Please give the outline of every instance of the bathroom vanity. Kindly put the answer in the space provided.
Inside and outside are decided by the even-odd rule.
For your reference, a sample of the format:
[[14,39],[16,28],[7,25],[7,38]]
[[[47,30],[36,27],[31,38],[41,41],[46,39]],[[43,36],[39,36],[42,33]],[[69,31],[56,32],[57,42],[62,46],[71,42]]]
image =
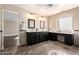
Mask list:
[[48,32],[27,32],[27,43],[30,45],[38,43],[45,41],[49,40],[48,39]]
[[64,41],[63,39],[64,42],[62,42],[68,45],[73,45],[74,43],[74,33],[67,33],[55,32],[27,32],[27,43],[30,45],[42,42],[49,40],[55,41],[59,41],[58,38],[58,36],[63,36],[64,37]]

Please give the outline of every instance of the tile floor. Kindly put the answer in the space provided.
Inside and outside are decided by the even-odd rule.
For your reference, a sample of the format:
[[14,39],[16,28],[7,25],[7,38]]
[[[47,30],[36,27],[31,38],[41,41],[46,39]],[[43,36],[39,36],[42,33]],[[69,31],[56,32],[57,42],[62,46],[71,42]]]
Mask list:
[[29,46],[15,47],[5,49],[5,51],[1,52],[0,53],[2,55],[79,55],[79,47],[70,46],[66,45],[63,43],[55,41],[48,41],[40,43],[33,45]]

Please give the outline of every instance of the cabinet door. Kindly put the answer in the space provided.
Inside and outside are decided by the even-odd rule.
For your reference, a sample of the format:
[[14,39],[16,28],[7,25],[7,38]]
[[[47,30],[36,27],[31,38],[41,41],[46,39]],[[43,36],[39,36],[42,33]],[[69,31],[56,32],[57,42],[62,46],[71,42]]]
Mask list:
[[65,35],[65,44],[69,45],[73,45],[73,41],[74,39],[73,35]]
[[35,36],[35,42],[38,43],[40,42],[40,36],[39,38],[40,34],[38,31]]
[[39,36],[40,40],[38,41],[42,42],[43,40],[43,33],[41,31]]
[[43,34],[43,41],[46,41],[47,40],[46,35],[47,37],[47,33],[45,31]]
[[31,45],[36,43],[36,34],[34,33],[28,33],[27,36],[27,42],[30,46]]
[[36,44],[38,42],[37,39],[37,33],[32,33],[32,37],[31,38],[32,44]]
[[55,33],[49,33],[48,36],[48,40],[57,41],[57,34]]
[[32,45],[33,43],[32,38],[32,34],[31,33],[27,33],[27,43],[28,45]]

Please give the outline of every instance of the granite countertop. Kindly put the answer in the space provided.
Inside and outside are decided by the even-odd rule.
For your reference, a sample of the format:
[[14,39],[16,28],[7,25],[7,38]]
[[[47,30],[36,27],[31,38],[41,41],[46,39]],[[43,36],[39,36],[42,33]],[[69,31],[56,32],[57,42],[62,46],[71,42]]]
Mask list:
[[[37,31],[40,32],[48,32],[52,33],[63,34],[74,34],[74,32],[62,32],[50,31]],[[23,29],[22,31],[24,31]],[[36,32],[35,30],[34,32]],[[29,33],[30,33],[30,32],[29,31]]]

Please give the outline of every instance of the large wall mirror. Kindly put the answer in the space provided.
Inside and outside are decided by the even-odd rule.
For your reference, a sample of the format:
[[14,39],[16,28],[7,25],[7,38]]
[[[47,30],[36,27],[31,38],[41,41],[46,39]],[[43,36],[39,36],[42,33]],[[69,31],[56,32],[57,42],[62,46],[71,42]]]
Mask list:
[[40,21],[40,28],[43,29],[45,28],[45,22],[44,21]]
[[35,20],[33,19],[28,19],[28,28],[35,28]]

